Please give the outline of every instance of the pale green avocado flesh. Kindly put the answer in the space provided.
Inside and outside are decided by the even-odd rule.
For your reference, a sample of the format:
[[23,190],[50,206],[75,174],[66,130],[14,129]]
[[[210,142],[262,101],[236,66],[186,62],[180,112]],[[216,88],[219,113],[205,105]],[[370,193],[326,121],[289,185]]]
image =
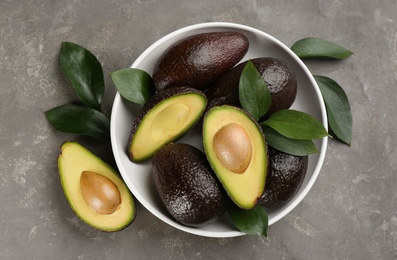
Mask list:
[[148,111],[144,111],[145,113],[133,133],[129,147],[129,154],[132,161],[137,162],[143,161],[152,157],[155,152],[165,145],[176,140],[186,133],[200,118],[206,107],[207,101],[202,94],[192,93],[176,95],[161,101]]

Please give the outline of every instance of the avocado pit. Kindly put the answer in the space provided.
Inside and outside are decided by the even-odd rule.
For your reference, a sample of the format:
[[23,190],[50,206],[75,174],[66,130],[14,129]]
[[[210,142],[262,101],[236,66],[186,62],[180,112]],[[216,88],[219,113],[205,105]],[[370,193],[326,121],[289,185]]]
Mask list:
[[235,173],[243,173],[248,167],[250,163],[252,155],[252,147],[251,142],[248,135],[246,131],[243,127],[236,123],[229,123],[229,124],[222,126],[216,133],[213,138],[213,148],[216,155],[222,165],[231,171]]
[[89,206],[96,212],[102,214],[110,214],[114,212],[118,207],[121,203],[121,197],[120,192],[118,188],[111,180],[104,176],[100,174],[93,172],[89,171],[85,171],[81,174],[80,181],[81,191],[84,199]]

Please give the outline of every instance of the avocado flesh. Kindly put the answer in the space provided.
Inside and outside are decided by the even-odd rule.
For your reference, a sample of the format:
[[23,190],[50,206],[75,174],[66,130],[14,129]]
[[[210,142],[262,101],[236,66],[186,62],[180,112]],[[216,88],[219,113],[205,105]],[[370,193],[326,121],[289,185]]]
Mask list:
[[[84,147],[78,143],[74,142],[64,142],[61,147],[61,153],[58,158],[58,166],[61,184],[66,198],[71,208],[80,219],[89,225],[99,230],[106,231],[117,231],[122,229],[129,225],[134,220],[136,213],[134,200],[130,192],[118,174],[114,169]],[[121,203],[113,213],[109,214],[101,214],[92,209],[87,203],[82,194],[80,183],[82,172],[88,171],[103,175],[116,185],[120,193],[121,199]]]
[[[212,168],[233,202],[238,206],[244,209],[250,209],[254,207],[264,192],[267,168],[267,147],[264,136],[259,126],[246,112],[239,108],[226,105],[211,108],[205,115],[203,125],[203,143],[205,152]],[[214,141],[215,136],[221,128],[231,124],[237,124],[245,129],[252,147],[249,163],[245,170],[241,172],[234,172],[222,163],[215,152]]]
[[159,93],[143,107],[140,113],[135,120],[133,128],[131,132],[129,146],[129,158],[134,162],[140,162],[149,159],[158,150],[163,146],[179,138],[189,130],[200,118],[205,109],[207,102],[205,95],[201,92],[194,89],[183,87],[177,88],[169,88]]

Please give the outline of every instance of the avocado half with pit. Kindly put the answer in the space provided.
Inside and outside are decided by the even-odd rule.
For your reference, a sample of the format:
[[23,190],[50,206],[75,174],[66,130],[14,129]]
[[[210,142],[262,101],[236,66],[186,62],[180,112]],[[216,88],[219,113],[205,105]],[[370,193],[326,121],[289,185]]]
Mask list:
[[264,191],[268,163],[267,158],[267,147],[264,136],[260,127],[254,119],[242,109],[232,106],[224,105],[211,108],[205,115],[203,125],[203,143],[205,152],[208,160],[212,168],[233,202],[242,209],[251,209],[257,204]]
[[133,125],[130,136],[128,154],[131,161],[136,162],[140,162],[151,158],[155,152],[165,145],[176,140],[186,133],[201,117],[207,105],[207,100],[204,94],[200,91],[192,88],[184,87],[175,87],[163,90],[152,97],[142,108]]
[[135,219],[136,213],[135,204],[132,195],[121,178],[113,168],[80,144],[75,142],[64,142],[61,147],[61,153],[58,158],[58,166],[61,184],[66,198],[71,208],[80,219],[89,225],[99,230],[106,231],[117,231],[126,227]]

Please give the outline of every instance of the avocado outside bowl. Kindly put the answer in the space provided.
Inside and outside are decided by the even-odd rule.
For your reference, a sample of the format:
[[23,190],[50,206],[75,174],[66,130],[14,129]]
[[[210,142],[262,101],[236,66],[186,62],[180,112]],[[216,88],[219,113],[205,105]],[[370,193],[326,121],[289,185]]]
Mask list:
[[[200,33],[222,31],[240,31],[248,37],[250,44],[249,49],[241,62],[250,59],[268,56],[284,60],[296,74],[298,83],[298,90],[296,99],[291,108],[308,113],[321,121],[326,129],[328,129],[326,110],[320,91],[311,73],[302,61],[286,46],[275,38],[257,29],[247,26],[233,23],[219,22],[210,22],[188,26],[177,30],[166,35],[147,48],[134,62],[131,67],[144,70],[152,75],[154,65],[163,52],[174,43],[188,36]],[[131,127],[138,112],[139,107],[123,99],[118,92],[114,100],[111,116],[111,138],[112,148],[116,163],[123,179],[128,187],[139,202],[154,215],[166,223],[182,231],[201,236],[222,238],[240,236],[245,234],[235,228],[226,214],[216,222],[197,228],[185,226],[177,222],[171,217],[162,203],[156,189],[153,179],[150,160],[139,164],[131,162],[128,157],[127,148]],[[321,153],[310,156],[306,176],[300,188],[292,200],[285,205],[275,209],[267,209],[269,220],[269,226],[281,219],[294,209],[303,199],[311,189],[321,169],[325,156],[328,141],[327,137],[314,142]],[[193,128],[188,134],[181,138],[178,142],[191,144],[202,150],[202,139],[199,133]]]

